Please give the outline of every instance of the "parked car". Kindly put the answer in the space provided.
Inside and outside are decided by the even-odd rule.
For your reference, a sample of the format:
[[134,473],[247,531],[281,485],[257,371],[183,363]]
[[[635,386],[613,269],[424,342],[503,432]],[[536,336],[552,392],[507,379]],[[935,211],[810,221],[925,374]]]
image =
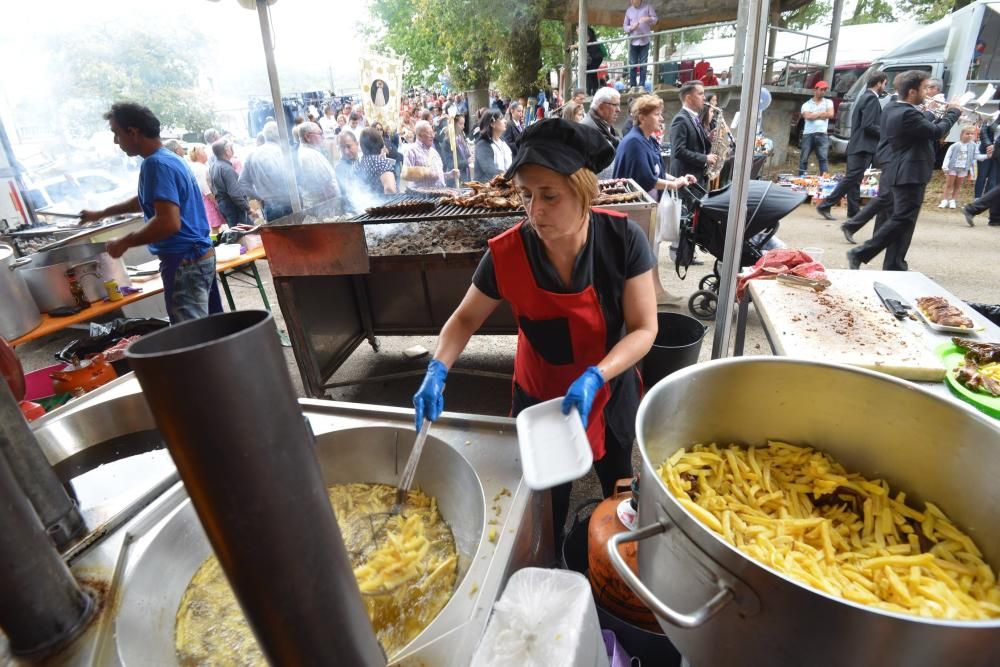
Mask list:
[[135,195],[135,183],[122,183],[108,171],[91,169],[73,172],[30,182],[24,197],[36,211],[56,210],[60,212],[75,213],[82,209],[100,209],[124,200]]

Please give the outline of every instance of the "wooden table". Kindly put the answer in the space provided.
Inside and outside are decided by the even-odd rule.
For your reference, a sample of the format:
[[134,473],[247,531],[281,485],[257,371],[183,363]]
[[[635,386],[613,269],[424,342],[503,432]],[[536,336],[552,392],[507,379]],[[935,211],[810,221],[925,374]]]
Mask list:
[[[163,292],[163,284],[158,275],[148,280],[137,284],[142,291],[125,296],[120,300],[114,302],[106,300],[91,305],[75,314],[64,317],[54,317],[43,313],[41,323],[35,329],[8,343],[13,347],[38,339],[80,323],[91,321],[101,316],[118,310],[125,306]],[[216,269],[231,311],[236,309],[227,279],[235,274],[250,270],[255,279],[266,308],[271,310],[254,261],[266,258],[265,248],[259,247],[229,261],[217,263]]]

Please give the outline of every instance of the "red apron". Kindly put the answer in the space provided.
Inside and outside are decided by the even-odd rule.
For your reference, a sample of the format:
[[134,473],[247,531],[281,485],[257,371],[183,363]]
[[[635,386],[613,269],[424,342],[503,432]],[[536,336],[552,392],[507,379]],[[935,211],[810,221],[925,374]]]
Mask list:
[[[489,241],[499,293],[510,304],[518,323],[518,340],[514,369],[514,382],[531,397],[543,401],[563,396],[573,382],[590,366],[597,365],[606,355],[607,337],[606,324],[597,294],[592,285],[578,293],[563,294],[543,290],[536,283],[521,236],[523,221]],[[595,461],[605,455],[605,420],[604,409],[610,397],[610,387],[606,383],[596,395],[589,418],[587,433]]]

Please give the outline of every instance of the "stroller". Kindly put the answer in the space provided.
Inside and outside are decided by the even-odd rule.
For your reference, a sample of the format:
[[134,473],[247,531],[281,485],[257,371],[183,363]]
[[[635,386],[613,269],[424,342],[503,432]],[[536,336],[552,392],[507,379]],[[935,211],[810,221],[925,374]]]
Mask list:
[[[727,220],[730,203],[730,185],[710,193],[698,185],[692,185],[679,191],[683,205],[675,264],[677,275],[684,280],[687,270],[694,258],[695,246],[715,257],[712,274],[704,276],[699,282],[699,289],[689,298],[688,307],[694,317],[706,320],[715,318],[721,276],[719,259],[724,253]],[[795,192],[767,181],[752,180],[749,184],[744,240],[740,260],[740,268],[752,265],[764,254],[764,247],[776,233],[780,220],[802,203],[806,197],[805,192]]]

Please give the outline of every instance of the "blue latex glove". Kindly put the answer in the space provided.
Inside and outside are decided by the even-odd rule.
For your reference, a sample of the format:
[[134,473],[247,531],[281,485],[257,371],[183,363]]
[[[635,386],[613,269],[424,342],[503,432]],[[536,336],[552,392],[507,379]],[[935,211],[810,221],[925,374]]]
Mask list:
[[433,422],[438,418],[443,410],[443,393],[448,372],[447,366],[435,358],[429,363],[425,377],[418,391],[413,398],[413,404],[415,408],[415,420],[416,430],[419,431],[425,418]]
[[568,415],[571,408],[575,406],[580,414],[585,428],[588,424],[589,416],[593,402],[597,393],[605,383],[604,377],[596,366],[591,366],[572,383],[562,402],[562,413]]

